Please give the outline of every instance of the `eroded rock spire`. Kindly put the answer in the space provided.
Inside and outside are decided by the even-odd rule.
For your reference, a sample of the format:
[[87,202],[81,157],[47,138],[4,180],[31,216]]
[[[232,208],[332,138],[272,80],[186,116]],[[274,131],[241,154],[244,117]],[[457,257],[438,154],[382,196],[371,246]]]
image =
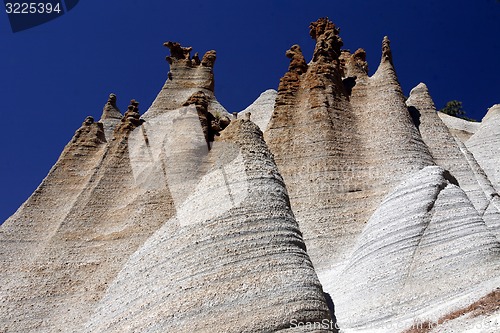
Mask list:
[[191,60],[190,57],[190,52],[192,51],[192,47],[183,47],[177,42],[173,42],[169,41],[164,43],[164,46],[169,48],[171,55],[166,57],[167,63],[168,61],[170,65],[171,64],[175,61],[182,60]]
[[171,65],[181,63],[190,67],[195,67],[201,65],[205,67],[213,67],[216,57],[216,51],[212,50],[206,52],[201,61],[200,60],[198,52],[191,58],[190,54],[192,50],[192,47],[182,47],[180,43],[168,41],[164,43],[165,47],[169,48],[170,52],[170,56],[166,57],[167,62]]
[[213,68],[216,58],[216,50],[208,50],[201,58],[197,52],[191,58],[192,47],[183,47],[180,43],[168,41],[162,44],[170,50],[170,55],[165,58],[170,65],[170,70],[167,75],[168,79],[152,105],[142,117],[146,120],[153,118],[166,112],[180,108],[194,94],[201,91],[208,97],[208,111],[214,114],[228,115],[228,112],[217,101],[214,94],[214,77]]
[[382,62],[387,61],[389,61],[392,65],[392,54],[390,46],[390,41],[388,37],[389,36],[384,36],[384,38],[382,42]]
[[336,27],[334,23],[327,18],[319,18],[316,22],[312,22],[309,27],[310,31],[310,35],[316,42],[316,46],[313,55],[313,61],[315,62],[322,59],[326,61],[339,59],[343,42],[339,35],[340,29]]
[[290,59],[289,70],[291,72],[295,72],[299,74],[299,75],[304,73],[308,71],[307,70],[308,66],[302,53],[302,51],[299,45],[295,44],[290,49],[286,51],[286,56]]
[[208,110],[209,103],[210,101],[208,96],[202,91],[198,91],[193,94],[183,105],[184,106],[194,105],[196,108],[202,129],[209,149],[211,148],[211,144],[214,140],[215,136],[219,136],[221,131],[228,126],[231,121],[228,116],[222,115],[212,115]]
[[139,102],[134,99],[132,99],[128,108],[121,120],[121,125],[117,127],[117,132],[128,132],[132,130],[141,125],[145,121],[141,117],[139,111]]
[[116,103],[117,99],[117,96],[113,93],[112,92],[109,96],[107,101],[103,109],[103,114],[102,112],[101,120],[108,119],[121,119],[122,115],[119,110]]
[[364,49],[360,48],[351,56],[351,62],[357,73],[361,72],[362,73],[368,74],[368,64],[366,60],[366,52]]

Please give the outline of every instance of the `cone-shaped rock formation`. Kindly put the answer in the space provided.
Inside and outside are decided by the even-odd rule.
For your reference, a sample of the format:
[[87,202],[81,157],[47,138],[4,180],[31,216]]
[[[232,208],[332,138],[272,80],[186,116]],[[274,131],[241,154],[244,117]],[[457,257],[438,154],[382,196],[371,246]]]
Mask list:
[[310,35],[316,42],[311,62],[307,63],[299,45],[294,45],[284,54],[291,62],[276,91],[266,91],[239,116],[230,116],[214,97],[215,50],[191,56],[192,49],[173,42],[164,43],[170,49],[168,79],[150,108],[142,117],[137,100],[132,100],[123,116],[117,108],[115,94],[110,95],[99,122],[88,116],[36,191],[0,228],[0,332],[18,333],[51,332],[336,332],[336,315],[341,328],[349,332],[400,332],[419,322],[451,318],[446,327],[456,327],[467,319],[455,319],[458,310],[483,302],[481,317],[492,322],[497,309],[500,265],[499,126],[500,107],[494,106],[479,124],[437,113],[425,84],[417,85],[406,100],[397,78],[389,38],[383,37],[381,63],[370,77],[364,49],[344,51],[338,28],[325,17],[310,24]]

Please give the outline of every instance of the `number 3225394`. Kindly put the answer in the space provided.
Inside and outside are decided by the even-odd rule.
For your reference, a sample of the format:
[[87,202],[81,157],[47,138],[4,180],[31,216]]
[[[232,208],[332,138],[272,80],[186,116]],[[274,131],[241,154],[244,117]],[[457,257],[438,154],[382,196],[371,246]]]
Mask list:
[[51,3],[6,3],[6,14],[45,14],[58,13],[58,14],[62,11],[60,7],[60,3],[53,4]]

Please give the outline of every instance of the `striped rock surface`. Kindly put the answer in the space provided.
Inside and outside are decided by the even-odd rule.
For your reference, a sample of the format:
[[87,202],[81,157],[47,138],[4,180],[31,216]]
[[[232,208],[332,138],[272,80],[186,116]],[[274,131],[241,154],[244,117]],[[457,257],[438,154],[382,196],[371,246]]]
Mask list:
[[500,104],[496,104],[488,110],[487,114],[483,118],[480,126],[474,134],[464,143],[473,154],[475,158],[481,166],[497,191],[500,191]]
[[103,123],[96,123],[88,119],[77,132],[45,179],[32,196],[0,227],[0,259],[2,283],[0,287],[0,332],[75,332],[91,315],[95,306],[130,255],[174,212],[172,199],[165,183],[151,190],[137,187],[133,175],[128,148],[128,135],[135,126],[126,117],[115,127],[114,140],[106,141]]
[[238,118],[245,118],[247,113],[250,113],[251,120],[264,132],[266,130],[273,112],[276,98],[277,94],[276,90],[272,89],[268,89],[261,94],[253,103],[243,110],[238,113]]
[[[409,99],[406,102],[425,143],[427,144],[434,159],[437,164],[450,172],[457,181],[461,188],[464,190],[479,214],[490,227],[496,235],[499,231],[500,215],[497,192],[491,183],[488,176],[477,162],[473,154],[471,154],[466,146],[457,138],[453,136],[451,132],[439,117],[437,113],[433,102],[425,85],[421,83],[411,91]],[[485,139],[481,144],[476,144],[480,149],[481,152],[487,149],[490,145]]]
[[[291,59],[289,70],[281,80],[274,111],[265,136],[289,190],[291,203],[304,236],[309,253],[324,287],[333,297],[340,327],[347,332],[397,332],[411,326],[414,321],[439,318],[458,307],[467,306],[495,289],[499,282],[499,245],[498,241],[499,219],[496,190],[478,158],[456,136],[479,131],[478,126],[459,120],[448,121],[456,126],[450,130],[438,116],[425,86],[417,86],[406,103],[394,69],[389,41],[386,37],[382,44],[382,60],[374,75],[369,76],[365,50],[360,49],[352,54],[337,47],[341,41],[333,24],[324,19],[311,24],[311,35],[317,42],[313,59],[306,66],[299,47],[295,45],[286,54]],[[488,142],[478,143],[478,147],[488,147]]]
[[[197,57],[177,59],[173,68],[192,76],[174,84],[175,72],[142,120],[134,99],[124,116],[117,117],[116,96],[110,96],[99,123],[87,118],[39,188],[0,229],[0,272],[3,283],[0,287],[0,332],[163,332],[168,331],[245,332],[286,330],[292,332],[336,332],[332,325],[318,329],[299,326],[301,322],[332,322],[332,313],[308,255],[292,211],[284,183],[262,138],[262,133],[256,125],[248,121],[239,121],[226,131],[225,139],[215,144],[209,153],[198,104],[185,103],[201,90],[211,104],[217,103],[212,97],[213,81],[204,92],[199,82],[208,82],[215,57],[211,56],[197,64]],[[171,101],[172,93],[178,100]]]
[[349,260],[337,271],[319,273],[325,289],[331,292],[336,305],[339,325],[357,331],[364,331],[374,327],[387,332],[410,326],[416,321],[435,320],[458,306],[467,306],[496,288],[500,282],[500,242],[490,231],[464,192],[454,183],[455,179],[445,170],[436,166],[429,166],[410,176],[398,186],[383,201],[367,223]]
[[[257,126],[250,121],[236,120],[224,131],[221,140],[216,142],[208,157],[212,165],[195,190],[179,209],[180,213],[170,219],[132,255],[97,308],[85,331],[93,332],[271,332],[284,330],[292,332],[305,330],[290,328],[292,320],[300,322],[320,322],[329,318],[329,311],[320,285],[311,262],[306,253],[302,237],[289,205],[286,189]],[[206,200],[218,197],[218,201]],[[181,213],[189,210],[189,215]],[[325,329],[316,332],[330,331]]]
[[[0,332],[316,332],[335,331],[331,295],[342,332],[400,332],[420,321],[450,319],[432,332],[456,331],[461,324],[479,322],[470,311],[463,318],[453,315],[485,300],[480,320],[496,320],[500,271],[498,171],[499,106],[492,107],[479,125],[437,113],[425,85],[417,86],[406,101],[397,78],[388,37],[382,41],[382,58],[376,73],[369,77],[365,50],[343,51],[338,29],[326,18],[310,25],[310,36],[317,41],[311,62],[307,63],[298,44],[288,49],[289,69],[280,82],[277,94],[267,90],[224,130],[211,116],[228,114],[215,98],[213,71],[215,51],[208,51],[201,59],[189,49],[168,41],[170,70],[166,83],[142,119],[134,99],[123,117],[115,105],[116,96],[110,95],[99,123],[88,117],[37,190],[0,229]],[[244,118],[248,112],[258,125]],[[221,137],[213,143],[212,138],[221,131]]]

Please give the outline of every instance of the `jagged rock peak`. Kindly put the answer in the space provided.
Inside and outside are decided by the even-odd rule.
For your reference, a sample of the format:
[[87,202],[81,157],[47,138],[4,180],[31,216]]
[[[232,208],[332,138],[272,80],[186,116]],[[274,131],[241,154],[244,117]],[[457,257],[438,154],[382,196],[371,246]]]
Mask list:
[[192,47],[183,47],[177,42],[173,42],[169,41],[164,43],[164,46],[169,48],[171,55],[166,58],[167,61],[171,64],[176,60],[190,60],[190,52],[192,51]]
[[216,57],[216,51],[212,50],[206,52],[201,61],[200,60],[198,53],[197,53],[191,58],[190,54],[192,50],[192,47],[182,47],[180,43],[168,41],[164,43],[164,46],[169,48],[170,52],[170,56],[166,57],[167,62],[171,65],[181,63],[189,67],[203,66],[206,67],[213,67]]
[[95,122],[94,118],[91,116],[87,116],[83,123],[82,122],[82,126],[89,126]]
[[116,104],[117,98],[117,96],[113,93],[112,92],[109,96],[107,101],[103,109],[103,114],[102,112],[101,120],[108,119],[121,119],[122,115],[118,108]]
[[128,132],[132,130],[141,125],[145,121],[141,117],[139,111],[139,102],[134,99],[132,99],[128,108],[121,120],[121,125],[117,127],[117,131],[122,132]]
[[110,105],[116,108],[116,104],[117,96],[113,93],[111,93],[108,98],[107,105]]
[[92,147],[96,147],[100,144],[106,142],[104,133],[103,124],[99,122],[95,122],[94,118],[91,116],[87,116],[83,122],[81,127],[76,131],[74,136],[71,142],[81,146]]
[[286,56],[290,59],[289,70],[291,72],[297,72],[299,75],[304,73],[307,72],[308,65],[307,64],[304,57],[301,49],[299,45],[295,44],[290,49],[286,51]]
[[363,48],[359,48],[352,56],[351,58],[355,66],[363,71],[363,72],[368,73],[368,64],[366,60],[366,52]]
[[355,77],[360,75],[364,76],[368,76],[368,64],[366,60],[366,52],[363,48],[358,48],[352,55],[349,50],[342,50],[340,58],[340,67],[341,73],[343,78],[350,77]]
[[388,37],[389,36],[384,36],[384,38],[382,42],[382,62],[387,61],[389,61],[392,65],[392,54],[390,46],[390,41]]
[[337,60],[341,53],[341,47],[343,46],[343,42],[339,35],[340,29],[336,27],[334,23],[327,18],[319,18],[316,22],[312,22],[309,27],[310,29],[310,35],[316,42],[316,46],[313,55],[313,61],[324,60],[326,61]]
[[412,105],[416,102],[421,107],[420,112],[428,112],[435,113],[436,109],[434,103],[430,94],[428,88],[425,84],[421,82],[415,87],[410,91],[410,95],[406,103],[408,105]]
[[216,59],[216,52],[215,50],[211,50],[206,52],[201,61],[201,65],[207,67],[213,67]]
[[186,101],[183,105],[184,106],[194,105],[196,108],[203,132],[209,148],[210,150],[211,144],[215,138],[215,136],[219,136],[221,131],[225,129],[229,125],[231,121],[227,116],[219,114],[214,115],[208,111],[208,108],[210,100],[208,96],[202,91],[198,91],[191,95]]

